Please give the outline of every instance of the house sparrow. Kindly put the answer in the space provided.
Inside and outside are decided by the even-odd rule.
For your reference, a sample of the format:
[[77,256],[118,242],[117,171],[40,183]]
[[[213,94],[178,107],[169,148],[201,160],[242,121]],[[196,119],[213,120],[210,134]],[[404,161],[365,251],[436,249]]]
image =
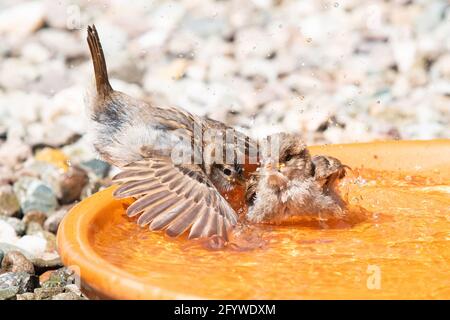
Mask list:
[[[142,226],[148,225],[151,230],[165,229],[169,236],[179,236],[189,229],[189,238],[208,237],[218,235],[226,238],[228,229],[237,223],[237,215],[220,193],[233,190],[237,185],[243,185],[244,181],[243,167],[238,158],[255,152],[257,146],[250,138],[218,121],[194,115],[182,109],[173,107],[163,108],[131,97],[123,93],[113,90],[109,82],[106,64],[102,48],[95,26],[89,27],[87,39],[93,62],[96,84],[96,92],[89,106],[91,122],[90,132],[94,139],[94,147],[103,159],[124,170],[112,179],[120,185],[114,192],[114,198],[134,197],[138,199],[126,210],[129,216],[139,215],[138,224]],[[216,132],[222,140],[219,145],[216,141],[203,138],[211,131]],[[174,159],[174,154],[183,154],[182,161]],[[231,160],[224,159],[230,152],[233,156]]]
[[343,214],[343,202],[333,193],[332,184],[345,175],[344,166],[335,158],[324,156],[311,157],[309,151],[298,135],[282,133],[270,136],[270,141],[276,138],[279,143],[278,161],[274,161],[274,155],[265,158],[261,167],[248,181],[246,189],[246,198],[248,209],[246,216],[247,220],[257,223],[266,222],[277,223],[297,217],[315,217],[322,219],[332,216],[338,216]]

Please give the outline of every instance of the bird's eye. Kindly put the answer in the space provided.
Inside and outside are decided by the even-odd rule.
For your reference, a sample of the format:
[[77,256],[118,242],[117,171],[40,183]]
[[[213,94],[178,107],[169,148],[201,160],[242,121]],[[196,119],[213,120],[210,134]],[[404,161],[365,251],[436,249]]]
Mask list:
[[292,155],[290,154],[289,154],[285,157],[285,161],[290,161],[292,159]]
[[232,172],[231,171],[231,170],[227,168],[223,170],[223,173],[228,176],[230,176]]

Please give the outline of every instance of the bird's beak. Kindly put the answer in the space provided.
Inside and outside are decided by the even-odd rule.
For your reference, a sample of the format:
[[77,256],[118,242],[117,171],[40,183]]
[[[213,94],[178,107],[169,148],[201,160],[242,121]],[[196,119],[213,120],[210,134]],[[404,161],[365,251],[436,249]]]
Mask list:
[[277,166],[278,171],[282,170],[285,166],[285,164],[283,163],[279,163]]

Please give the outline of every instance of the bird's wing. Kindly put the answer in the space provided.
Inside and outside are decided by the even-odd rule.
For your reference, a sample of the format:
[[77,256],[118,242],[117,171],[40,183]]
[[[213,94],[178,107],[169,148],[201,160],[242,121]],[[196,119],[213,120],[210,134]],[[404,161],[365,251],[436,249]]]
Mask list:
[[175,166],[168,157],[149,158],[132,163],[122,168],[122,172],[116,175],[113,179],[119,186],[112,195],[116,198],[136,197],[136,201],[128,207],[127,214],[131,217],[139,215],[137,223],[142,226],[149,225],[150,230],[160,230],[164,229],[169,236],[177,236],[182,234],[190,228],[189,238],[201,238],[217,235],[227,239],[227,230],[237,223],[237,215],[227,202],[220,194],[200,167],[195,165],[185,166]]

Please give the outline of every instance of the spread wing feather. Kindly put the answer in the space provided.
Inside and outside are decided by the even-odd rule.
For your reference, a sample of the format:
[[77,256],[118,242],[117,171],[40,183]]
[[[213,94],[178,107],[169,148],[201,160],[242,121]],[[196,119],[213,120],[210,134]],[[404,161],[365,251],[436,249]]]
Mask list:
[[175,166],[168,157],[146,158],[123,167],[123,171],[116,175],[113,180],[120,185],[114,192],[114,197],[119,199],[123,198],[136,197],[136,201],[128,207],[127,213],[130,217],[139,216],[137,223],[141,226],[149,225],[150,230],[165,230],[168,235],[173,237],[181,235],[189,229],[189,238],[199,238],[217,235],[227,239],[227,230],[236,224],[238,216],[217,190],[199,166]]

